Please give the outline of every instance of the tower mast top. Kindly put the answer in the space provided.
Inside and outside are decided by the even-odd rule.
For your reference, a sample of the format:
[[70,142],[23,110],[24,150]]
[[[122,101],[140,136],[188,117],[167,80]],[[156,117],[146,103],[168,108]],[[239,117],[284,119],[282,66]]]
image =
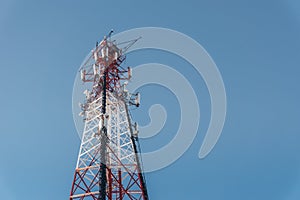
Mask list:
[[[89,82],[93,84],[93,88],[97,96],[101,91],[101,87],[103,83],[104,79],[104,75],[106,72],[106,89],[114,93],[118,96],[122,95],[122,91],[121,89],[124,84],[124,80],[130,80],[131,76],[131,67],[123,68],[122,64],[126,58],[125,53],[133,44],[137,42],[140,38],[135,39],[128,41],[122,42],[117,44],[116,41],[112,40],[111,36],[113,32],[112,29],[106,37],[101,41],[96,43],[96,46],[91,52],[83,64],[80,69],[81,79],[84,83]],[[118,47],[122,45],[122,48]]]

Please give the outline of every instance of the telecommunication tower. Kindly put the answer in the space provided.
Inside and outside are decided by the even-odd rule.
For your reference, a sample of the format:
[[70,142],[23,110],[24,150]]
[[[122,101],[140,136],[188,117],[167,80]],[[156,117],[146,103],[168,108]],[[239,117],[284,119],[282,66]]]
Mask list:
[[125,68],[121,66],[126,57],[125,53],[128,48],[135,43],[138,39],[133,40],[121,43],[126,46],[119,49],[119,44],[111,40],[112,31],[99,43],[97,42],[96,46],[84,62],[80,69],[82,83],[90,84],[91,89],[83,91],[86,97],[84,102],[80,105],[82,111],[80,114],[84,119],[84,127],[80,149],[69,200],[77,199],[110,200],[116,199],[149,200],[144,175],[141,168],[141,162],[139,154],[138,128],[136,123],[132,123],[129,111],[129,106],[139,106],[140,93],[130,94],[126,89],[127,82],[131,77],[131,68]]

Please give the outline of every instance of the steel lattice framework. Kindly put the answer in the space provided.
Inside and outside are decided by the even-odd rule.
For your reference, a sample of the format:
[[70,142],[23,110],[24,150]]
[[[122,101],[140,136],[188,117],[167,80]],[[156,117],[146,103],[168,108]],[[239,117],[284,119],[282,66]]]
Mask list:
[[[137,148],[138,143],[137,132],[137,126],[132,125],[128,108],[129,105],[139,105],[138,99],[139,95],[135,94],[131,95],[126,91],[125,86],[127,84],[120,81],[130,79],[130,69],[124,70],[121,65],[125,58],[122,53],[122,49],[118,48],[115,43],[105,38],[93,51],[92,54],[83,65],[81,69],[82,77],[82,82],[91,82],[93,86],[91,91],[85,91],[86,97],[86,102],[81,105],[83,111],[82,115],[84,118],[85,124],[79,154],[70,195],[70,200],[75,199],[92,199],[96,200],[115,199],[135,199],[148,200],[148,196],[144,176],[141,170],[141,165]],[[126,79],[123,73],[129,73]],[[132,45],[133,41],[128,44]]]

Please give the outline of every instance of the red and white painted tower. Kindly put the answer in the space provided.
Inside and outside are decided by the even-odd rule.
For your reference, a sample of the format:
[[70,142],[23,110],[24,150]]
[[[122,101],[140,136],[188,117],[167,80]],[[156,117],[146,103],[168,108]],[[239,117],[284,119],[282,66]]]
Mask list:
[[[109,200],[116,199],[120,200],[125,199],[131,199],[148,200],[148,196],[146,186],[145,179],[141,169],[141,165],[138,148],[138,131],[136,123],[132,124],[128,107],[131,106],[139,106],[139,94],[130,94],[126,89],[127,80],[131,79],[131,72],[130,68],[124,68],[121,66],[125,58],[124,49],[118,48],[117,44],[109,38],[112,32],[106,37],[93,49],[91,54],[86,60],[81,68],[81,80],[85,83],[89,82],[92,87],[84,92],[86,96],[85,102],[81,104],[82,114],[85,123],[82,138],[78,159],[71,190],[70,196],[69,200],[78,199]],[[125,49],[134,44],[137,40],[129,41]]]

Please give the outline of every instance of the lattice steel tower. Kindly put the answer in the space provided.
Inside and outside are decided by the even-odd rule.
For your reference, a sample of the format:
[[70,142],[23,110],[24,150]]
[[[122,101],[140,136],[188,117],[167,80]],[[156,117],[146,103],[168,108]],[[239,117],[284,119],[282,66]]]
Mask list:
[[124,53],[130,46],[134,44],[137,40],[128,41],[124,48],[118,48],[119,45],[110,39],[111,31],[92,51],[90,55],[83,64],[80,70],[81,74],[81,80],[85,83],[90,83],[91,88],[85,91],[86,98],[84,103],[80,104],[82,110],[81,114],[84,118],[85,123],[82,138],[79,154],[71,191],[69,199],[92,199],[96,200],[129,199],[135,199],[148,200],[148,196],[144,176],[141,169],[141,164],[139,156],[138,131],[136,123],[132,124],[128,107],[131,106],[139,106],[139,94],[130,94],[125,87],[128,81],[131,77],[131,71],[129,67],[125,69],[121,65],[125,59]]

